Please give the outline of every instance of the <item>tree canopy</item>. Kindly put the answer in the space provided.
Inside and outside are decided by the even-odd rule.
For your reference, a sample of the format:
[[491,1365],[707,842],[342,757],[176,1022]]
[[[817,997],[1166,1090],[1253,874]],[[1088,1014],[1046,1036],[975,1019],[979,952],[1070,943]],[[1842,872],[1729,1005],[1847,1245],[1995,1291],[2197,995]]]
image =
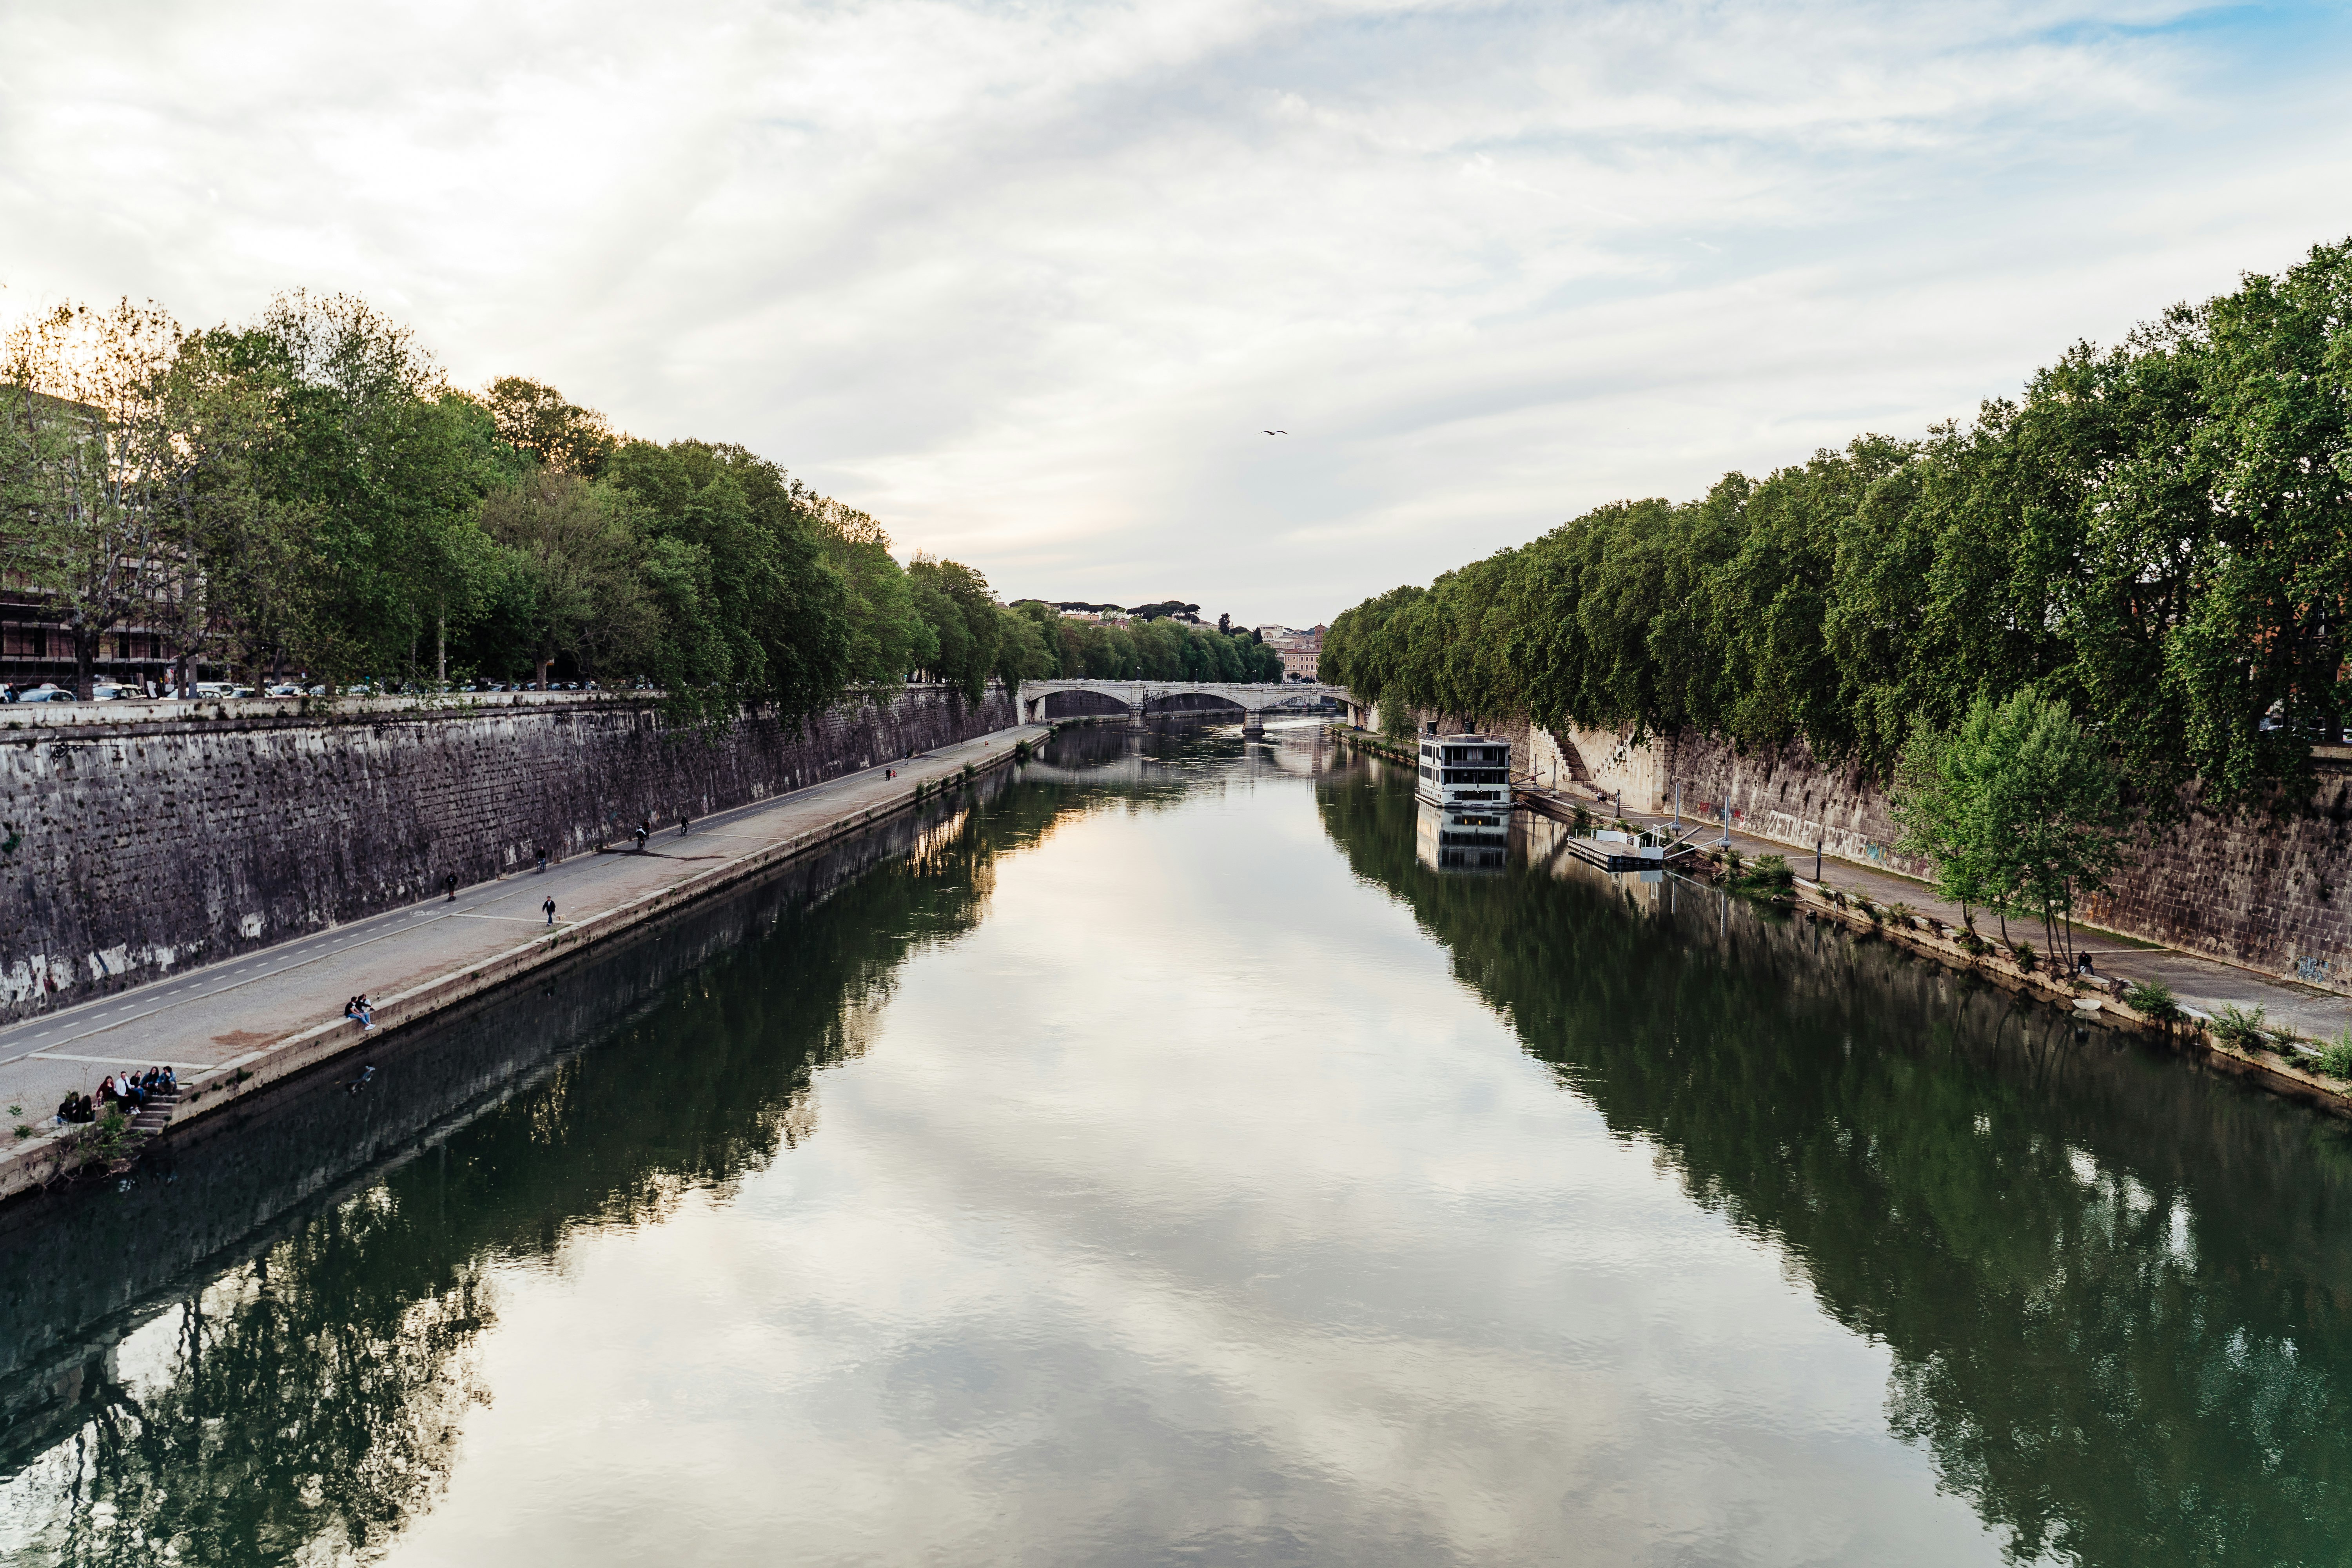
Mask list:
[[2196,776],[2221,801],[2307,784],[2311,744],[2339,738],[2352,695],[2345,635],[2352,605],[2352,245],[2322,245],[2282,277],[2250,276],[2235,293],[2171,310],[2109,350],[2078,342],[2011,399],[1910,439],[1869,434],[1759,479],[1732,472],[1695,500],[1633,500],[1598,507],[1527,544],[1365,601],[1335,619],[1320,656],[1323,673],[1363,699],[1482,719],[1658,731],[1686,726],[1756,747],[1801,739],[1824,762],[1854,761],[1885,778],[1919,721],[1949,733],[1982,698],[1999,703],[2029,687],[2066,709],[2120,763],[2147,803]]
[[545,382],[501,375],[478,395],[452,387],[410,331],[355,297],[282,294],[254,323],[189,331],[156,306],[60,307],[9,335],[0,374],[0,568],[54,604],[73,642],[84,696],[103,636],[132,626],[157,637],[184,689],[199,668],[244,673],[299,672],[323,681],[567,679],[657,685],[684,717],[715,722],[749,705],[802,716],[853,688],[883,688],[927,675],[978,701],[990,680],[1058,673],[1061,647],[1046,627],[996,603],[979,570],[919,554],[904,567],[875,518],[810,489],[774,463],[736,443],[638,440]]

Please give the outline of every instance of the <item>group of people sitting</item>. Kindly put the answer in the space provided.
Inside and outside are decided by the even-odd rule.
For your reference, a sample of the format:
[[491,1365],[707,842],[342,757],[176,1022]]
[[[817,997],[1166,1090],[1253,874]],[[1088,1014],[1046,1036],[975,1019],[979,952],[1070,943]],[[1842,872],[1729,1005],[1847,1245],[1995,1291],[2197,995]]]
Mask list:
[[362,994],[347,1000],[342,1016],[361,1022],[364,1030],[373,1028],[373,1008],[366,996]]
[[129,1071],[106,1077],[95,1097],[68,1091],[60,1103],[54,1119],[57,1125],[93,1123],[105,1114],[118,1110],[127,1118],[135,1117],[147,1100],[158,1095],[176,1096],[179,1088],[175,1071],[171,1066],[151,1067],[142,1073]]

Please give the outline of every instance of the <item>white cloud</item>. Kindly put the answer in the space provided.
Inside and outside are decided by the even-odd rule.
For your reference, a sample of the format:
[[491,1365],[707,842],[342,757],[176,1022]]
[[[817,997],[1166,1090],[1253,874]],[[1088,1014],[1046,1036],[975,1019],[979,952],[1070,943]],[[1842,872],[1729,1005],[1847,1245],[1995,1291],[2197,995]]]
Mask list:
[[1788,461],[1868,427],[1909,430],[2009,390],[2074,336],[2111,337],[2177,298],[2216,290],[2352,226],[2341,117],[2320,112],[2345,55],[2340,29],[2319,18],[2220,23],[2183,5],[975,5],[890,0],[879,5],[708,5],[0,7],[0,310],[61,296],[153,295],[195,321],[249,315],[278,287],[354,288],[414,324],[463,382],[516,370],[551,379],[644,435],[740,438],[887,521],[900,539],[973,559],[1005,590],[1129,599],[1174,592],[1244,618],[1311,620],[1625,493],[1691,494],[1726,468]]

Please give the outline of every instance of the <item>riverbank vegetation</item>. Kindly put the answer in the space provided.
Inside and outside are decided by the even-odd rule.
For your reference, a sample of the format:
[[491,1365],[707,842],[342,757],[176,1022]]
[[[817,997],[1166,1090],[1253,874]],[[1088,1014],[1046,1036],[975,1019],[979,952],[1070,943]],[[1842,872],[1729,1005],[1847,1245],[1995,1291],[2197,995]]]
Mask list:
[[1064,617],[1057,607],[1026,599],[1011,607],[1040,633],[1042,674],[1119,679],[1189,679],[1223,683],[1259,683],[1281,680],[1284,671],[1280,654],[1247,633],[1181,623],[1165,616],[1171,605],[1144,606],[1136,620],[1108,624]]
[[476,393],[454,387],[410,331],[356,298],[294,292],[246,325],[188,330],[157,306],[59,307],[12,331],[0,353],[0,574],[52,604],[87,697],[101,656],[169,667],[184,694],[202,670],[260,682],[293,672],[330,684],[566,679],[658,686],[686,715],[715,720],[749,703],[803,715],[854,688],[887,687],[916,676],[950,684],[976,702],[990,680],[1079,672],[1272,679],[1225,637],[1163,624],[1071,637],[1056,623],[1000,605],[978,569],[919,553],[903,566],[874,517],[812,490],[769,459],[729,441],[636,439],[543,383],[509,375]]
[[2077,722],[2065,701],[2041,698],[2029,689],[1998,703],[1981,693],[1959,724],[1948,733],[1923,723],[1905,753],[1893,793],[1894,814],[1906,831],[1897,848],[1932,860],[1937,891],[1961,904],[1965,927],[1974,932],[1973,910],[2029,914],[2041,921],[2047,952],[2063,970],[2074,966],[2072,918],[2079,897],[2102,890],[2122,858],[2126,816],[2116,771],[2104,743]]
[[2168,311],[2109,349],[2076,343],[2023,391],[1913,439],[1870,434],[1759,479],[1732,472],[1695,500],[1629,500],[1596,508],[1527,544],[1365,601],[1333,621],[1321,668],[1361,700],[1472,718],[1660,731],[1687,726],[1753,747],[1801,740],[1823,762],[1854,761],[1885,779],[1917,733],[1951,734],[1979,704],[2029,691],[2066,709],[2132,778],[2144,806],[2195,777],[2222,802],[2308,784],[2310,745],[2337,740],[2352,697],[2345,642],[2352,614],[2352,244],[2322,246],[2281,277],[2249,276],[2234,293]]

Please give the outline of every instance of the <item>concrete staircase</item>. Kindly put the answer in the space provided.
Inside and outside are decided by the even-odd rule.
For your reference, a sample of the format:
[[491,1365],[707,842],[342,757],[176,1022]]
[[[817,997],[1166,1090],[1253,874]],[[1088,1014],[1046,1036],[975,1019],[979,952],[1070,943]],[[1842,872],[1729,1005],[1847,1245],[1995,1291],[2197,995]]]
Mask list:
[[131,1122],[129,1129],[134,1147],[162,1131],[169,1122],[181,1096],[175,1093],[158,1092],[147,1099]]

